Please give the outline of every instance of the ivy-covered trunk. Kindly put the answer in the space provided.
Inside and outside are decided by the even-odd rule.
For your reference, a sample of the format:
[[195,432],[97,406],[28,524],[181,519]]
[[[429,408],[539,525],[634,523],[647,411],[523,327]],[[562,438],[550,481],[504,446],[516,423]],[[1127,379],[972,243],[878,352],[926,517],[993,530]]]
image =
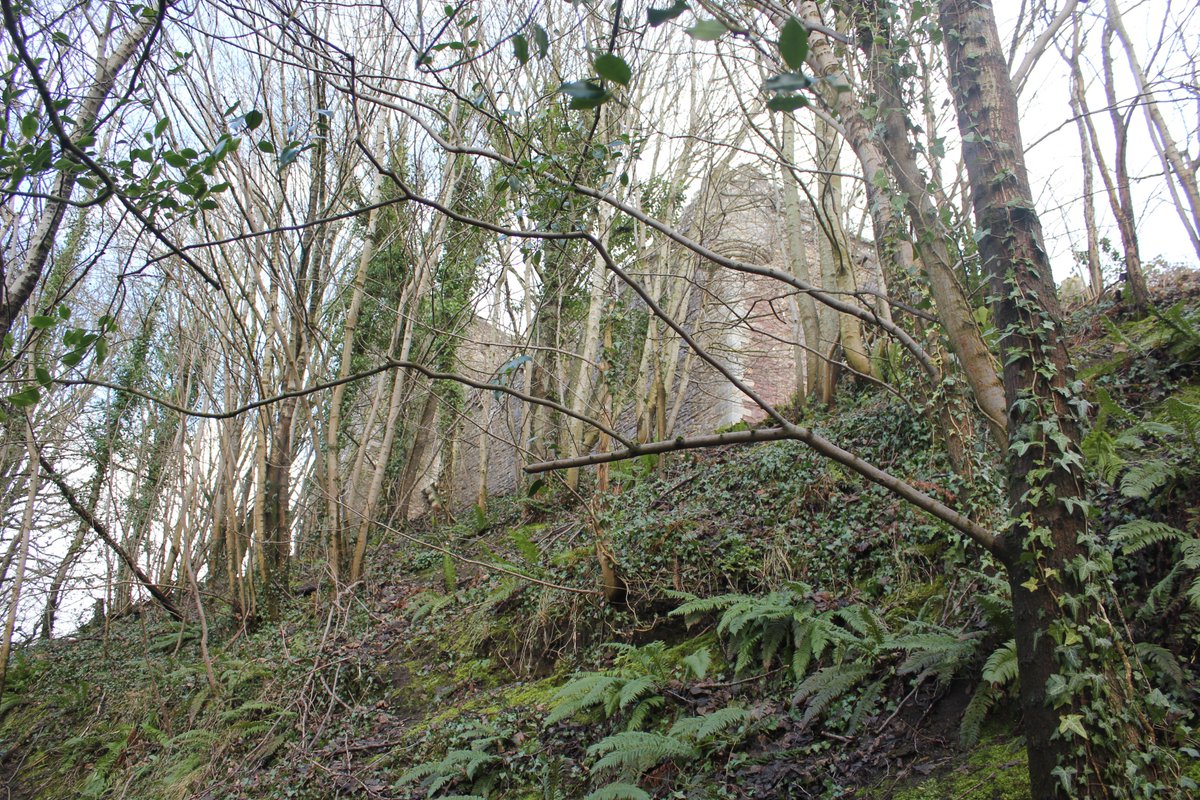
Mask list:
[[996,553],[1008,571],[1012,591],[1023,718],[1028,748],[1032,793],[1035,798],[1144,796],[1148,760],[1136,756],[1153,746],[1153,730],[1138,707],[1135,679],[1117,629],[1107,621],[1106,608],[1112,600],[1111,559],[1088,529],[1079,421],[1083,406],[1065,345],[1053,279],[1024,163],[1015,96],[1001,48],[991,4],[985,0],[941,0],[940,17],[979,235],[979,252],[989,278],[997,327],[1002,333],[1003,380],[1008,411],[1009,444],[1006,459],[1010,521],[997,540]]

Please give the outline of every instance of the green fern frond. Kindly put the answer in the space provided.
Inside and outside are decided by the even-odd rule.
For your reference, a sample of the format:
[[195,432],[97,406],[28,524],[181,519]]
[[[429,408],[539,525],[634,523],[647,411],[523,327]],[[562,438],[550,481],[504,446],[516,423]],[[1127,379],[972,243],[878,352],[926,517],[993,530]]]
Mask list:
[[699,756],[698,751],[688,743],[664,734],[636,731],[624,731],[609,736],[587,748],[589,757],[598,759],[593,768],[597,773],[609,770],[624,770],[633,775],[639,775],[646,770],[668,760],[690,760]]
[[658,683],[651,677],[642,677],[626,681],[616,694],[617,708],[623,710],[631,704],[656,691]]
[[169,740],[168,746],[174,749],[194,749],[209,748],[218,741],[219,736],[215,731],[198,728],[180,733]]
[[682,616],[689,627],[701,618],[711,614],[724,611],[744,597],[734,593],[708,598],[700,598],[689,595],[684,596],[692,598],[670,612],[670,616]]
[[838,610],[835,613],[846,625],[850,629],[867,641],[878,643],[885,639],[887,631],[885,622],[867,606],[862,604],[854,604]]
[[881,678],[871,683],[865,688],[857,701],[853,710],[847,720],[847,735],[854,735],[859,729],[864,720],[875,711],[879,699],[887,683],[886,678]]
[[1013,683],[1017,680],[1018,672],[1018,666],[1015,640],[1009,640],[989,656],[984,665],[982,676],[984,680],[997,687],[1002,687]]
[[661,695],[654,695],[643,700],[633,707],[624,726],[625,730],[642,730],[648,727],[652,714],[663,707],[666,699]]
[[619,690],[620,685],[624,682],[621,678],[603,673],[584,673],[558,690],[551,698],[552,708],[545,720],[546,724],[553,724],[571,717],[590,708],[606,704],[606,700],[610,695]]
[[1194,538],[1182,543],[1180,547],[1181,562],[1183,566],[1189,569],[1200,569],[1200,538]]
[[1168,680],[1177,688],[1183,688],[1185,680],[1185,672],[1176,657],[1167,649],[1149,642],[1137,642],[1135,646],[1135,651],[1140,661],[1145,665],[1152,665],[1155,672]]
[[691,654],[683,658],[681,662],[694,677],[699,680],[703,680],[706,676],[712,661],[711,653],[707,647],[701,647]]
[[641,788],[632,784],[619,782],[609,784],[586,795],[585,800],[652,800],[652,796]]
[[890,648],[904,650],[909,654],[898,668],[898,674],[917,674],[919,678],[934,677],[939,681],[945,681],[953,677],[963,665],[974,657],[978,643],[978,636],[965,636],[949,632],[910,634],[893,638],[887,643]]
[[1118,526],[1112,529],[1111,538],[1126,554],[1130,554],[1164,541],[1173,540],[1181,540],[1188,537],[1185,533],[1167,524],[1143,519],[1138,519]]
[[1176,469],[1174,465],[1166,461],[1155,459],[1133,465],[1122,478],[1120,484],[1120,492],[1124,497],[1147,500],[1153,493],[1167,484],[1175,475]]
[[801,721],[802,726],[807,725],[827,708],[829,704],[843,695],[869,675],[871,671],[871,665],[863,662],[851,662],[835,665],[818,670],[801,684],[794,697],[793,703],[808,701],[807,709]]
[[739,706],[729,706],[700,717],[701,723],[692,736],[693,740],[698,743],[707,742],[733,728],[741,726],[750,721],[751,715],[748,710]]
[[974,695],[966,707],[960,726],[960,742],[964,748],[973,747],[979,740],[983,724],[988,714],[1002,693],[991,684],[984,682],[978,686]]

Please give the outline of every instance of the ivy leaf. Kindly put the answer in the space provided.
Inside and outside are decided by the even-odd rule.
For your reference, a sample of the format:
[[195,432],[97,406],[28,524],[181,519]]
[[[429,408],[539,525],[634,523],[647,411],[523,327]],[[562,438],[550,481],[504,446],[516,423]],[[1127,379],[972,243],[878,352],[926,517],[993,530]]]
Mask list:
[[701,41],[715,41],[722,37],[729,29],[721,22],[715,19],[700,19],[691,27],[686,29],[686,33],[694,39]]
[[512,39],[514,57],[516,58],[521,65],[525,65],[529,59],[529,44],[527,38],[521,34],[515,34]]
[[687,3],[682,0],[678,0],[673,5],[665,9],[651,8],[647,9],[647,18],[651,27],[658,27],[680,16],[688,7]]
[[780,53],[785,63],[793,70],[800,70],[804,63],[808,50],[808,30],[794,17],[789,17],[782,27],[778,44]]
[[632,71],[623,58],[611,53],[604,53],[595,58],[593,65],[598,75],[602,78],[627,86],[632,78]]
[[565,82],[558,88],[560,92],[567,95],[571,98],[569,105],[570,109],[583,110],[596,108],[605,102],[611,95],[600,86],[591,80],[579,80],[581,81]]
[[1085,740],[1089,738],[1085,729],[1082,723],[1082,715],[1076,714],[1063,715],[1059,725],[1058,732],[1063,733],[1070,731],[1077,734],[1081,738]]

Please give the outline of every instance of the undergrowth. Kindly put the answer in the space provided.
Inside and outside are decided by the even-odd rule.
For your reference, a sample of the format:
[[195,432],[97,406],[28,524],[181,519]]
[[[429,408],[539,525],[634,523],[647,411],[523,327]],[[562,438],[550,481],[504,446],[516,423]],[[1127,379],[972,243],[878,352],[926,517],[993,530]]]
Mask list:
[[[635,463],[613,472],[614,491],[585,502],[548,484],[531,496],[506,498],[438,527],[413,526],[411,532],[472,558],[470,564],[376,533],[365,592],[295,598],[279,627],[223,627],[214,608],[210,666],[200,660],[197,629],[145,616],[81,630],[73,640],[35,644],[16,653],[0,709],[0,773],[16,798],[359,797],[420,798],[740,798],[793,796],[1020,797],[1026,787],[1018,721],[1010,711],[1017,684],[1008,588],[995,564],[966,540],[794,442]],[[1173,735],[1184,787],[1197,776],[1194,741],[1200,608],[1199,484],[1200,398],[1195,369],[1200,346],[1194,318],[1181,307],[1140,323],[1112,322],[1087,350],[1094,414],[1085,449],[1094,481],[1093,524],[1107,532],[1122,588],[1120,615],[1138,642],[1132,652],[1152,680],[1160,728]],[[847,392],[834,412],[805,411],[805,424],[984,522],[1002,517],[996,467],[982,444],[971,454],[970,478],[953,473],[921,416],[888,394]],[[597,601],[596,538],[601,537],[629,591],[619,608]]]

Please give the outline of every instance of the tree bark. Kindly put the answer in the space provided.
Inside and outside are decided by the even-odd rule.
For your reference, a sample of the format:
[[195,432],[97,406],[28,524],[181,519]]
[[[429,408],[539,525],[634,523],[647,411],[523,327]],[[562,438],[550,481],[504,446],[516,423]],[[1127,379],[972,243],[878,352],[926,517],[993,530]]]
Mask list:
[[[1075,381],[1065,344],[1050,264],[1043,246],[1040,220],[1033,205],[1018,122],[1016,99],[1004,62],[992,8],[988,0],[941,0],[939,7],[953,96],[957,111],[984,269],[990,278],[996,324],[1002,332],[1005,394],[1008,406],[1010,446],[1006,458],[1010,523],[992,548],[1006,568],[1012,590],[1020,688],[1033,798],[1108,797],[1123,780],[1124,748],[1137,746],[1139,736],[1154,741],[1144,717],[1127,712],[1136,705],[1129,682],[1112,674],[1112,650],[1120,650],[1121,636],[1105,620],[1102,603],[1112,592],[1103,557],[1087,529]],[[1071,664],[1064,636],[1096,637],[1082,646],[1108,650],[1089,657],[1101,663]],[[1108,719],[1097,720],[1087,704],[1096,704],[1119,719],[1113,732]],[[1087,688],[1050,689],[1054,677],[1085,682]],[[1072,724],[1088,731],[1087,739],[1073,732]]]

